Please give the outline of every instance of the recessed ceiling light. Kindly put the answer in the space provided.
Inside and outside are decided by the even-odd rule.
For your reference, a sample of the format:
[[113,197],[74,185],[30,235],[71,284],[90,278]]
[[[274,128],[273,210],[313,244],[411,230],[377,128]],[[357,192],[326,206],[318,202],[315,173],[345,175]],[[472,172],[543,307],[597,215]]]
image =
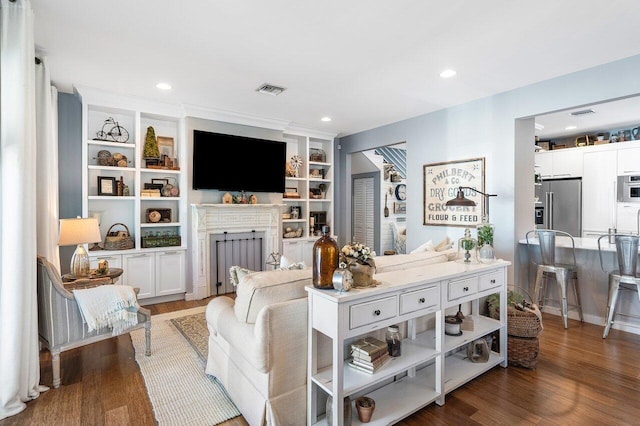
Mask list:
[[322,116],[321,121],[325,122],[329,122],[332,121],[332,118],[327,116],[324,117],[323,118]]
[[577,129],[577,126],[573,125],[571,125],[566,127],[565,126],[565,130],[572,130]]
[[445,78],[449,78],[454,76],[455,74],[456,76],[456,71],[452,69],[446,69],[440,73],[440,77]]
[[163,82],[156,84],[156,87],[161,90],[171,90],[172,86],[167,83],[161,83]]

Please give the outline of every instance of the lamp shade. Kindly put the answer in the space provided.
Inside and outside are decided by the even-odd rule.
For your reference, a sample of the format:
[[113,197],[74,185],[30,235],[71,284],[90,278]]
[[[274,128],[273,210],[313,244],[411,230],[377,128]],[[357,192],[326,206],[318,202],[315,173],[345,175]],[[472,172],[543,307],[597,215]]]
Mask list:
[[476,203],[472,200],[468,199],[464,196],[464,192],[462,188],[459,188],[457,192],[456,197],[446,202],[446,206],[476,206]]
[[89,243],[96,243],[101,241],[101,237],[98,222],[95,218],[72,218],[68,219],[60,219],[60,225],[59,246],[65,246]]

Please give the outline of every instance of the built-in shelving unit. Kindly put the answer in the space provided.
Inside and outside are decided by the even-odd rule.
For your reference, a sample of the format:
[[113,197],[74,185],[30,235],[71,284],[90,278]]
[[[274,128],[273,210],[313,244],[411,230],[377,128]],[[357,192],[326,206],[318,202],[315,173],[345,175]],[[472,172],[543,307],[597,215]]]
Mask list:
[[[287,145],[287,161],[297,154],[302,160],[302,166],[298,171],[298,176],[285,176],[285,183],[286,191],[281,202],[289,207],[284,210],[285,215],[289,214],[291,217],[283,219],[283,255],[293,261],[304,261],[310,266],[313,245],[319,237],[322,225],[326,224],[333,228],[334,202],[334,178],[333,155],[334,144],[333,135],[315,134],[311,136],[305,132],[297,133],[293,132],[283,134]],[[287,194],[298,194],[299,198],[289,198]],[[299,217],[294,217],[296,209]]]
[[[185,159],[185,124],[181,111],[175,106],[119,96],[89,88],[76,88],[76,93],[82,101],[82,217],[98,217],[103,242],[108,232],[126,232],[133,237],[133,247],[121,250],[89,250],[93,268],[100,259],[106,259],[111,266],[123,268],[124,272],[119,282],[139,288],[138,298],[155,298],[159,301],[182,298],[185,290],[186,228],[187,219],[186,192],[167,196],[146,197],[142,192],[149,184],[161,185],[161,189],[168,183],[181,190],[187,188],[186,177],[178,165]],[[156,136],[163,137],[166,142],[161,149],[167,157],[167,164],[150,166],[143,155],[145,137],[149,126],[154,128]],[[108,135],[98,135],[99,131],[109,132],[114,126],[111,119],[128,132],[128,138],[122,137],[116,142]],[[158,222],[148,219],[151,211],[162,212],[162,220]],[[117,190],[119,180],[126,186],[121,191]]]

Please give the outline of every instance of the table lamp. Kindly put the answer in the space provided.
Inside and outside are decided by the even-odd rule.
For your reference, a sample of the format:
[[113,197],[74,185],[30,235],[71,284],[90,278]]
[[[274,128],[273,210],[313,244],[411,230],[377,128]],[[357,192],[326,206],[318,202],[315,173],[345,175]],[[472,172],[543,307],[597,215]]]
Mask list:
[[85,277],[90,275],[90,262],[88,254],[83,245],[87,243],[95,243],[101,241],[101,237],[98,222],[95,218],[81,218],[79,217],[70,219],[60,219],[59,246],[78,245],[71,259],[70,270],[75,277]]

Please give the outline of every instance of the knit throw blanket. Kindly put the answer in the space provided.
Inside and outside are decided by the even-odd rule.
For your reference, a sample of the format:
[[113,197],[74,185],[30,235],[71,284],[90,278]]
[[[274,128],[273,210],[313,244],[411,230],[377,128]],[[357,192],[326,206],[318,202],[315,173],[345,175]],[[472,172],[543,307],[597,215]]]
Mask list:
[[120,335],[128,328],[138,324],[138,319],[137,312],[139,307],[133,287],[122,285],[104,285],[92,288],[73,290],[73,293],[85,323],[86,323],[89,332],[96,330],[97,332],[106,327],[112,328],[112,336]]

